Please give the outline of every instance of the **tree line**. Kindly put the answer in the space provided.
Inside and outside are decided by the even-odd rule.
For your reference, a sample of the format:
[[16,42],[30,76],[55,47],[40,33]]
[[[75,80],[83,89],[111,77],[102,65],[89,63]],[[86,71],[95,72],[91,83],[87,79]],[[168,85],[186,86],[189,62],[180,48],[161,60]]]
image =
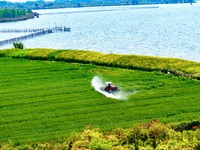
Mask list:
[[0,9],[3,8],[22,9],[46,9],[61,8],[82,7],[101,6],[113,6],[130,5],[134,5],[153,4],[165,4],[174,3],[172,4],[179,3],[194,3],[198,0],[72,0],[62,0],[46,1],[40,0],[42,1],[29,1],[22,3],[17,3],[4,1],[0,1]]
[[0,18],[14,18],[18,17],[25,16],[29,13],[32,13],[32,10],[28,9],[30,10],[27,10],[23,9],[25,10],[15,9],[10,9],[6,8],[4,9],[0,9]]

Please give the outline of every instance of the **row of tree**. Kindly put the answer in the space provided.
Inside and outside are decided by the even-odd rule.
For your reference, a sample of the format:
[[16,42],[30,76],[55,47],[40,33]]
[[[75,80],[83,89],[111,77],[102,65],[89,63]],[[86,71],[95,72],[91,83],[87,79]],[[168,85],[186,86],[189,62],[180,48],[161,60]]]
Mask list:
[[29,10],[26,10],[22,9],[24,10],[18,9],[10,9],[6,8],[4,9],[0,9],[0,18],[14,18],[18,17],[25,16],[29,13],[33,13],[32,12],[29,8]]
[[0,1],[0,9],[3,8],[8,8],[31,9],[46,9],[59,8],[78,7],[100,6],[101,6],[128,5],[133,5],[152,4],[159,4],[178,3],[193,3],[197,1],[195,0],[72,0],[62,0],[46,1],[40,0],[42,1],[28,1],[24,3],[15,3],[3,1]]

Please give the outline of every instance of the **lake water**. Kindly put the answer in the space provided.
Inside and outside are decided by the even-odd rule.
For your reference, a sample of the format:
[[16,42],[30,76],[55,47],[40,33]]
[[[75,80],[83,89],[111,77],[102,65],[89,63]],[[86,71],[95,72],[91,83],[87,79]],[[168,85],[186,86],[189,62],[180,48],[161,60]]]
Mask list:
[[[181,58],[200,62],[200,4],[197,3],[192,5],[188,4],[151,5],[133,6],[94,7],[88,8],[75,8],[48,10],[36,10],[41,14],[39,18],[32,19],[25,21],[6,23],[0,23],[0,29],[9,29],[38,28],[44,28],[58,26],[65,26],[71,28],[71,32],[58,32],[22,41],[27,48],[34,48],[39,47],[59,49],[72,49],[91,50],[106,53],[135,54],[144,55]],[[28,33],[0,33],[0,40],[2,40],[26,34]],[[12,47],[12,44],[0,47],[0,49]]]

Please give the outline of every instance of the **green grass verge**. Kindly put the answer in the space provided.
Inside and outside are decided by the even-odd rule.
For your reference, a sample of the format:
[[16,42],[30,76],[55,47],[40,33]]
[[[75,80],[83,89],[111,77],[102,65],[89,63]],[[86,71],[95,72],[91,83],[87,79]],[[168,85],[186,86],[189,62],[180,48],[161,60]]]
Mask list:
[[200,80],[200,63],[195,62],[191,61],[173,58],[166,58],[146,56],[132,55],[109,54],[105,54],[97,52],[77,50],[65,50],[43,49],[29,49],[25,50],[13,49],[7,49],[9,50],[4,50],[0,51],[0,56],[27,58],[28,59],[53,60],[58,61],[74,62],[85,63],[90,63],[103,66],[108,66],[122,68],[134,69],[148,71],[161,71],[166,73],[170,73],[176,75],[189,77],[194,78]]
[[[17,59],[0,57],[0,125],[0,141],[6,142],[10,139],[16,144],[27,143],[57,139],[61,138],[68,135],[73,131],[79,131],[87,125],[92,125],[106,131],[119,127],[125,128],[141,122],[149,122],[152,118],[156,118],[161,122],[176,122],[188,120],[198,119],[200,114],[200,103],[199,99],[200,95],[199,91],[200,87],[199,81],[195,80],[177,77],[163,74],[158,71],[149,72],[98,66],[90,64],[81,64],[51,61],[35,61],[23,59]],[[131,94],[126,102],[108,98],[94,91],[90,84],[92,79],[95,75],[99,75],[106,81],[112,81],[124,91],[129,93],[137,89],[137,94]],[[69,56],[64,53],[69,53],[71,59],[72,57],[70,53],[77,53],[73,51],[37,50],[6,50],[0,52],[1,56],[17,57],[41,59],[59,59]],[[94,52],[83,52],[79,52],[85,54],[85,58],[93,55],[87,55]],[[114,55],[116,60],[124,55]],[[107,57],[113,56],[97,53],[98,54]]]

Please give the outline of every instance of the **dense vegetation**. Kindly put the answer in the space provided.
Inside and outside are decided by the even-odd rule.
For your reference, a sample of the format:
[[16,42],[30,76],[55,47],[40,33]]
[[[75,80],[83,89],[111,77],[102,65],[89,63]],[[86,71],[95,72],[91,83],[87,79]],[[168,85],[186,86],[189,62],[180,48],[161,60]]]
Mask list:
[[13,44],[14,48],[19,49],[24,49],[24,44],[20,42],[14,42]]
[[4,9],[0,9],[0,22],[14,21],[19,20],[23,20],[27,19],[34,18],[36,14],[31,11],[32,10],[18,9],[10,9],[6,8]]
[[0,18],[13,18],[17,17],[24,16],[28,13],[32,13],[32,11],[30,10],[26,11],[28,10],[24,10],[12,9],[1,9],[0,12]]
[[122,68],[134,69],[138,70],[151,71],[161,71],[165,73],[181,76],[183,76],[191,78],[200,79],[200,63],[184,60],[173,58],[165,58],[146,56],[132,55],[110,54],[105,54],[97,52],[88,51],[72,50],[64,50],[42,49],[33,49],[25,50],[15,49],[11,49],[9,50],[1,50],[0,52],[0,56],[19,57],[30,59],[40,59],[60,61],[75,62],[90,64],[90,63],[103,66],[108,66]]
[[[47,49],[38,49],[24,50],[13,49],[11,50],[0,50],[0,112],[1,116],[0,133],[0,139],[4,149],[18,146],[19,149],[27,149],[31,147],[35,148],[44,149],[49,147],[52,149],[65,149],[71,145],[75,149],[82,147],[94,149],[108,149],[112,148],[121,149],[125,148],[130,149],[137,144],[140,148],[146,146],[151,148],[155,147],[188,148],[199,148],[199,117],[200,111],[199,107],[200,103],[199,99],[200,95],[199,91],[200,85],[198,80],[189,79],[184,77],[177,77],[170,74],[165,74],[161,73],[162,67],[187,70],[192,74],[199,75],[199,63],[176,59],[171,59],[130,55],[105,54],[86,51],[77,51],[73,50],[59,51]],[[97,92],[90,86],[92,78],[97,75],[107,81],[111,81],[120,87],[122,91],[130,96],[127,101],[111,99],[105,97]],[[81,131],[88,125],[91,125],[97,128]],[[182,123],[177,126],[177,122],[180,122],[192,119],[192,123]],[[52,61],[34,61],[25,59],[50,60]],[[159,122],[156,121],[150,122],[152,118],[157,118]],[[10,138],[13,144],[6,144]],[[138,132],[137,128],[142,129],[142,133]],[[42,143],[46,141],[49,143],[39,144],[35,143]],[[72,134],[73,130],[79,133]],[[168,124],[171,122],[176,122],[175,124]],[[100,127],[101,131],[95,129]],[[138,138],[134,139],[136,133]],[[55,142],[48,142],[49,141],[55,140]],[[154,62],[155,65],[149,65]],[[162,123],[167,123],[167,126]],[[118,61],[121,59],[125,61]],[[26,143],[27,145],[21,146]]]
[[[112,131],[107,132],[103,132],[98,128],[94,128],[90,126],[86,127],[81,133],[75,133],[75,132],[68,137],[56,143],[51,142],[32,144],[28,144],[17,146],[16,145],[15,149],[23,149],[31,150],[35,149],[42,150],[51,150],[49,149],[58,150],[77,150],[81,149],[102,150],[140,150],[138,149],[147,150],[154,150],[152,149],[161,150],[177,150],[181,149],[188,150],[200,150],[200,129],[197,128],[200,126],[200,121],[186,122],[179,124],[171,124],[173,123],[167,125],[159,122],[155,119],[154,119],[147,124],[143,123],[138,124],[126,129],[120,128],[113,129]],[[2,146],[2,150],[6,150],[14,147],[11,140],[10,143]],[[177,128],[182,126],[189,127],[190,125],[194,125],[188,130],[180,130]]]
[[133,5],[152,4],[160,4],[179,3],[193,3],[197,1],[195,0],[72,0],[56,0],[52,2],[53,1],[46,1],[40,0],[42,1],[28,1],[24,3],[13,3],[4,1],[0,1],[0,8],[4,8],[8,7],[11,8],[30,9],[45,9],[60,8],[79,7],[83,7],[100,6],[116,6],[129,5]]

